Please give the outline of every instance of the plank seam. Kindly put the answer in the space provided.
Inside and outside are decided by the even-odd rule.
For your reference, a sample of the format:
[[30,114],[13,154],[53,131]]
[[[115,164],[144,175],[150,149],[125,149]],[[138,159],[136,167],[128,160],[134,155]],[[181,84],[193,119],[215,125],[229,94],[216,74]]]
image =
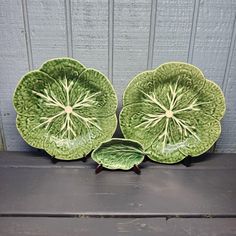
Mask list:
[[2,113],[0,109],[0,151],[6,150],[7,149],[6,146],[6,142],[4,132],[4,130],[2,118]]
[[28,13],[27,0],[23,0],[21,1],[22,5],[23,23],[24,23],[25,39],[26,43],[27,57],[29,70],[32,70],[34,67],[33,60],[32,45],[31,41],[30,26]]
[[[228,86],[229,78],[229,74],[232,60],[233,56],[234,46],[235,48],[236,34],[236,13],[234,16],[234,20],[233,24],[232,29],[230,40],[229,50],[228,51],[225,67],[224,73],[223,80],[221,85],[223,93],[226,94],[226,91]],[[216,152],[217,150],[217,145],[218,141],[214,144],[212,152]]]
[[71,0],[66,0],[64,1],[65,5],[65,16],[66,32],[67,49],[67,53],[68,57],[73,57],[73,40],[72,29],[72,25],[71,8]]
[[193,10],[192,21],[190,35],[189,44],[187,60],[188,63],[192,63],[193,59],[194,49],[196,35],[197,29],[198,20],[200,7],[200,0],[195,0],[194,3]]
[[113,70],[114,52],[114,0],[108,0],[108,77],[111,81],[113,84]]
[[0,213],[0,217],[23,217],[27,218],[28,217],[32,217],[37,218],[37,217],[58,218],[85,218],[83,217],[90,218],[164,218],[167,220],[175,218],[205,218],[203,219],[210,218],[236,218],[236,213],[220,214],[197,214],[193,213],[188,214],[168,213],[136,213],[104,213],[89,212],[85,213]]
[[231,36],[230,40],[230,44],[228,53],[226,63],[224,74],[223,80],[222,83],[222,89],[225,95],[227,89],[229,80],[229,76],[230,68],[233,56],[234,46],[235,48],[236,34],[236,13],[234,16],[234,21],[233,23]]
[[[95,170],[96,167],[90,166],[57,166],[37,165],[39,166],[33,165],[0,165],[0,169],[43,169],[86,169]],[[181,167],[173,168],[161,167],[149,166],[144,168],[141,168],[141,170],[145,171],[148,169],[169,170],[167,171],[209,171],[225,171],[225,170],[229,171],[236,170],[235,166],[230,168],[226,167],[210,167],[212,168],[204,167]],[[104,170],[105,172],[107,171],[105,170]],[[132,172],[127,172],[130,173]]]
[[154,52],[155,36],[156,21],[157,9],[157,0],[152,0],[151,7],[150,22],[149,37],[148,50],[147,65],[147,69],[151,69],[153,65],[153,56]]

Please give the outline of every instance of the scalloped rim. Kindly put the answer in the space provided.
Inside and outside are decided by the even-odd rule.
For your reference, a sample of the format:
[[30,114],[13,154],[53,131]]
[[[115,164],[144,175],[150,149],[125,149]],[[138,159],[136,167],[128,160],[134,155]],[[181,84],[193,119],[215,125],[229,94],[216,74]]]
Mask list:
[[206,81],[211,83],[217,86],[222,95],[224,102],[224,108],[222,116],[219,120],[219,121],[224,117],[226,110],[226,103],[224,94],[221,88],[218,84],[213,81],[206,78],[206,77],[203,73],[200,68],[196,67],[196,66],[189,63],[178,61],[172,61],[164,63],[163,63],[156,68],[155,69],[143,71],[134,76],[130,81],[126,87],[123,93],[122,98],[122,103],[123,107],[127,105],[124,105],[124,98],[128,88],[134,80],[137,77],[145,73],[149,72],[153,72],[157,70],[161,67],[165,65],[173,64],[174,63],[182,64],[190,66],[198,70],[205,79]]
[[[180,150],[178,151],[181,152],[184,156],[185,154],[184,158],[181,159],[177,162],[166,161],[167,159],[162,160],[164,161],[158,161],[155,159],[150,157],[150,155],[147,151],[146,156],[147,154],[148,158],[156,162],[164,164],[174,164],[180,162],[188,156],[189,156],[191,155],[187,155]],[[219,139],[222,129],[220,122],[221,121],[211,116],[214,119],[219,123],[219,133],[218,137]],[[201,154],[190,156],[193,157],[197,157],[205,153],[209,150],[211,149],[211,147],[217,142],[214,142],[210,147],[209,149],[200,153]],[[123,137],[127,140],[135,141],[135,142],[139,143],[138,141],[126,138],[127,137],[123,132],[122,127],[120,127],[123,135],[125,136]],[[123,108],[120,113],[121,114],[123,112]],[[144,148],[143,145],[142,146],[144,151],[146,150]],[[130,104],[125,107],[132,105],[134,104]],[[120,116],[119,117],[119,123],[120,121]],[[138,104],[140,104],[139,102]]]
[[[67,159],[59,157],[55,157],[56,159],[61,160],[68,160],[68,161],[72,160],[76,160],[81,159],[85,156],[86,156],[91,152],[92,152],[99,147],[101,143],[99,145],[99,146],[92,147],[92,149],[88,152],[83,154],[83,155],[84,156],[78,157]],[[118,120],[116,114],[112,114],[114,115],[110,115],[113,116],[116,118],[116,126],[114,126],[113,132],[112,132],[114,136],[114,134],[117,128]],[[47,151],[45,150],[47,149],[41,148],[42,149],[46,151],[51,157],[52,155]],[[107,142],[105,141],[103,142],[102,143],[103,143]],[[106,139],[109,140],[111,139]]]
[[[20,78],[15,87],[12,98],[12,103],[14,108],[16,112],[16,116],[15,121],[16,122],[18,116],[22,114],[18,114],[14,104],[14,99],[16,91],[18,86],[26,75],[30,74],[33,72],[41,72],[47,75],[49,75],[43,71],[40,71],[41,68],[47,63],[54,60],[61,59],[67,59],[75,61],[80,63],[85,69],[79,76],[85,71],[89,69],[97,72],[103,75],[106,79],[109,84],[110,84],[113,91],[115,95],[116,106],[116,110],[117,112],[118,104],[118,98],[115,90],[111,82],[107,76],[105,74],[98,70],[93,68],[88,68],[83,64],[79,61],[73,58],[67,57],[59,57],[57,58],[53,58],[46,61],[37,69],[36,69],[29,71],[22,76]],[[21,136],[25,142],[29,145],[34,148],[45,150],[51,157],[52,155],[48,153],[46,149],[43,148],[45,147],[40,147],[33,145],[30,144],[23,138],[22,133],[18,127],[16,124],[16,127]],[[69,159],[62,158],[58,157],[54,157],[57,159],[62,160],[67,160],[67,161],[80,159],[84,157],[85,156],[80,156],[82,157],[77,157]],[[115,114],[116,121],[116,125],[115,125],[112,133],[114,134],[117,128],[118,123],[118,119],[116,113],[116,112],[112,115],[106,117],[114,116]],[[89,152],[84,154],[84,155],[88,155],[91,151],[93,151],[99,147],[97,145],[96,147],[92,147],[92,148]],[[105,143],[107,141],[105,141],[101,143]]]
[[[208,82],[215,85],[219,90],[222,96],[224,103],[224,108],[222,112],[222,117],[218,119],[214,118],[219,122],[219,134],[218,138],[219,138],[222,130],[221,124],[220,122],[223,118],[225,114],[226,110],[226,103],[224,94],[222,90],[218,84],[206,78],[202,71],[197,67],[191,64],[185,62],[177,61],[173,61],[169,62],[163,63],[156,68],[155,69],[143,71],[134,76],[130,81],[126,87],[124,92],[122,96],[122,103],[123,107],[125,107],[134,104],[134,103],[126,105],[124,105],[124,98],[126,95],[127,90],[132,83],[135,79],[137,77],[145,73],[149,72],[153,72],[165,65],[169,65],[174,63],[187,65],[192,67],[198,70],[207,82]],[[150,159],[156,162],[166,164],[174,164],[179,162],[186,158],[187,156],[191,156],[187,154],[184,158],[177,162],[161,162],[153,159],[148,156],[150,155],[147,155]],[[215,141],[209,149],[197,155],[192,156],[193,157],[197,157],[205,153],[209,150],[211,149],[211,147],[216,143]],[[122,108],[119,114],[119,123],[121,123],[120,117],[121,118],[120,114],[122,113],[123,109],[124,108]],[[123,131],[121,126],[120,126],[122,133],[125,139],[126,139],[126,136]],[[184,155],[185,155],[184,153],[180,151]]]
[[68,59],[76,62],[80,62],[78,63],[81,64],[84,68],[88,68],[86,66],[79,61],[73,58],[67,57],[57,57],[49,59],[44,62],[43,63],[38,69],[38,70],[42,68],[45,64],[51,61],[57,60],[58,59],[63,59],[61,60],[65,59]]

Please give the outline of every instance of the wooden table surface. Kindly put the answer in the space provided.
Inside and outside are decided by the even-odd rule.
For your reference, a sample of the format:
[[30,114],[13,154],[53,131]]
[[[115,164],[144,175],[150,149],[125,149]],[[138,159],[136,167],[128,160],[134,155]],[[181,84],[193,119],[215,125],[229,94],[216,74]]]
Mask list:
[[208,154],[200,158],[196,158],[189,168],[181,164],[175,165],[161,165],[147,161],[141,165],[142,175],[137,175],[131,171],[112,171],[104,170],[96,176],[94,172],[96,165],[90,158],[85,163],[81,161],[63,162],[52,163],[48,156],[38,153],[16,152],[0,152],[0,236],[37,235],[43,236],[90,235],[102,236],[109,235],[133,235],[137,236],[154,235],[236,235],[236,154]]

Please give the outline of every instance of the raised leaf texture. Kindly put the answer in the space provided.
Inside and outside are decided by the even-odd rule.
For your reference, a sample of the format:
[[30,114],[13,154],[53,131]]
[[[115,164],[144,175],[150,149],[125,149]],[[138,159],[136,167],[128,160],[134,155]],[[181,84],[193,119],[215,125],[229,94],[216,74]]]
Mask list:
[[138,165],[142,162],[144,158],[144,154],[142,146],[138,143],[130,140],[120,139],[112,139],[109,141],[104,143],[95,150],[93,151],[92,156],[93,160],[97,162],[98,164],[102,164],[103,167],[110,169],[121,169],[126,170],[131,169],[134,165]]
[[221,131],[220,121],[225,112],[225,102],[223,94],[218,85],[211,81],[207,80],[199,69],[192,65],[179,62],[165,63],[153,71],[146,71],[136,76],[130,83],[125,92],[123,102],[124,106],[120,115],[120,125],[125,138],[136,140],[141,143],[151,159],[158,162],[165,163],[175,163],[180,161],[187,156],[197,156],[205,152],[215,143],[219,136]]
[[81,158],[95,148],[102,142],[111,138],[116,128],[117,122],[115,113],[117,106],[117,100],[115,92],[109,80],[103,74],[96,70],[86,68],[76,60],[67,58],[59,58],[47,62],[38,70],[27,73],[20,81],[15,91],[13,100],[14,106],[17,112],[17,127],[20,133],[27,143],[34,147],[44,149],[51,155],[59,159],[66,159],[68,160]]

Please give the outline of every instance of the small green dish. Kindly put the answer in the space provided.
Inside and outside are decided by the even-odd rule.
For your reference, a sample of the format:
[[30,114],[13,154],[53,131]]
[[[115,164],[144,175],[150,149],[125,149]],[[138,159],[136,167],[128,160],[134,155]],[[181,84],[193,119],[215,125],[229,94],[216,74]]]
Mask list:
[[103,74],[96,70],[84,67],[79,61],[69,58],[57,58],[45,62],[38,70],[32,71],[23,76],[18,85],[14,93],[13,102],[17,115],[16,125],[19,132],[25,141],[30,145],[36,148],[44,149],[52,156],[58,159],[69,160],[78,159],[88,154],[102,142],[112,137],[117,125],[116,111],[117,107],[117,99],[116,94],[109,80]]
[[134,167],[138,168],[137,167],[144,159],[145,153],[143,152],[143,148],[141,144],[132,140],[114,138],[110,140],[101,144],[98,148],[93,151],[91,156],[93,160],[103,167],[109,169],[116,170],[114,169],[128,170]]
[[123,108],[120,115],[120,125],[125,138],[135,140],[142,144],[150,159],[162,163],[176,163],[188,156],[198,156],[210,149],[217,140],[221,132],[221,127],[220,122],[225,112],[225,99],[220,87],[213,82],[206,79],[200,69],[190,64],[179,62],[171,62],[163,64],[156,69],[151,71],[146,71],[136,76],[129,84],[123,96]]

